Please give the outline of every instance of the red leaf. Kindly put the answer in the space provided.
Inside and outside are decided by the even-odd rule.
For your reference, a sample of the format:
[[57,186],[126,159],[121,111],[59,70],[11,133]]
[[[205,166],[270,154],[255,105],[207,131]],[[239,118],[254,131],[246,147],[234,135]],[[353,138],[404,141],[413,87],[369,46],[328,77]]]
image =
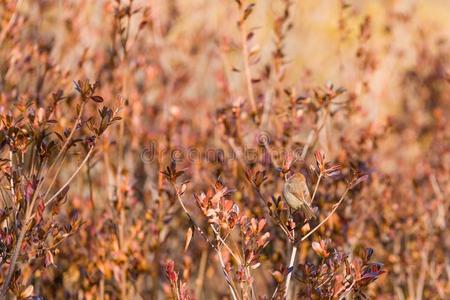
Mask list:
[[104,101],[104,100],[101,96],[95,95],[91,96],[90,95],[90,99],[94,101],[95,102],[100,103]]

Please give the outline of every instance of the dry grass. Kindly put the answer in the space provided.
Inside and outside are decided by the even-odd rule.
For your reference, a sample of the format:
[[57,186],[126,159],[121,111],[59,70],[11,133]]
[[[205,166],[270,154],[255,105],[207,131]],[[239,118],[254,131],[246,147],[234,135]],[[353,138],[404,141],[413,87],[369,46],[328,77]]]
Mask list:
[[[409,299],[450,299],[449,215],[450,203],[450,4],[446,1],[311,1],[276,0],[58,1],[4,1],[0,1],[0,299]],[[305,176],[315,217],[305,218],[304,212],[290,209],[282,197],[285,180],[298,171]]]

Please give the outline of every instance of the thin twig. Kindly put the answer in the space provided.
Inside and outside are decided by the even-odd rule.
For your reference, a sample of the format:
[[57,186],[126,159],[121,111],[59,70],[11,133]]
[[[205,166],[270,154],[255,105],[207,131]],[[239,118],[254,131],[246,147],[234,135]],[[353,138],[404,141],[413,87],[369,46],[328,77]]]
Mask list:
[[[69,144],[72,139],[77,127],[79,122],[80,122],[85,105],[85,101],[82,101],[82,103],[77,117],[69,135],[66,140],[54,161],[53,162],[47,170],[46,174],[53,169],[56,164],[61,157],[65,152]],[[58,175],[62,168],[62,163],[61,163],[58,169],[55,173],[49,186],[44,196],[44,200],[47,197],[51,190],[51,189],[56,181]]]
[[[118,232],[119,248],[122,253],[124,253],[125,235],[125,209],[124,211],[125,201],[120,186],[123,167],[124,153],[124,145],[123,141],[124,135],[124,124],[125,120],[122,120],[120,124],[119,131],[119,141],[121,141],[118,146],[119,146],[119,155],[117,171],[116,176],[116,190],[118,202],[119,216]],[[120,286],[121,296],[124,300],[127,296],[127,264],[122,264],[121,269],[121,279]]]
[[288,272],[286,280],[286,283],[285,296],[287,300],[289,293],[289,288],[292,275],[294,267],[295,258],[297,253],[298,247],[294,241],[293,245],[293,249],[292,250],[288,268]]
[[260,129],[261,128],[267,127],[266,126],[269,121],[269,117],[271,109],[272,104],[272,100],[273,94],[271,90],[269,90],[265,93],[264,100],[263,113],[260,125]]
[[306,142],[301,155],[300,160],[304,160],[310,147],[315,143],[318,137],[326,122],[328,115],[328,109],[327,109],[323,112],[324,114],[321,124],[316,128],[310,132],[307,138],[307,142]]
[[[40,184],[34,193],[33,198],[31,202],[27,207],[23,224],[16,244],[14,250],[11,260],[7,275],[0,291],[0,298],[2,299],[5,297],[9,287],[9,284],[12,278],[20,251],[22,243],[26,233],[28,224],[31,219],[35,217],[35,213],[33,213],[34,204],[36,200],[39,193],[40,188],[43,184]],[[62,187],[45,203],[45,207],[49,205],[71,182],[75,177],[89,158],[95,148],[93,146],[88,153],[83,161],[77,169]],[[63,145],[63,150],[65,147]],[[60,153],[64,152],[62,150]]]
[[[222,256],[220,252],[220,249],[216,248],[218,247],[212,243],[207,236],[203,231],[195,222],[187,209],[184,204],[181,198],[181,196],[178,189],[175,184],[176,183],[171,182],[171,184],[175,191],[177,198],[178,202],[179,202],[183,210],[189,219],[189,220],[192,225],[216,252],[218,255],[221,265],[225,278],[230,290],[230,292],[233,298],[233,300],[237,300],[238,299],[236,295],[235,291],[232,285],[231,279],[230,279],[225,267]],[[233,253],[229,247],[227,247],[227,248],[233,256],[234,257]],[[223,244],[227,246],[225,242],[221,239],[219,239]],[[215,232],[217,238],[218,234],[217,231],[212,227]]]
[[185,206],[181,198],[181,196],[178,190],[178,189],[174,183],[171,183],[173,188],[174,188],[177,198],[177,199],[181,206],[183,210],[187,216],[191,224],[200,234],[205,240],[214,250],[218,251],[218,249],[216,245],[210,241],[206,234],[196,223]]
[[[52,203],[64,190],[73,180],[80,171],[84,165],[85,165],[89,158],[92,154],[95,147],[91,147],[89,151],[84,159],[75,171],[62,187],[48,200],[45,202],[44,206],[46,207]],[[37,195],[39,194],[39,185],[34,194],[36,196],[34,196],[32,201],[30,207],[34,207],[35,200],[37,199]],[[33,212],[30,216],[29,220],[31,220],[36,215]]]
[[239,265],[240,263],[241,265],[242,261],[234,252],[223,239],[220,235],[220,234],[217,230],[213,225],[214,224],[210,224],[210,225],[216,236],[216,239],[220,241],[225,248],[229,251],[232,256],[236,261]]
[[277,295],[278,291],[280,285],[277,285],[277,286],[271,297],[271,299],[275,299],[276,295]]
[[230,290],[230,292],[233,298],[233,300],[238,300],[235,290],[232,285],[231,279],[226,271],[226,268],[223,259],[222,255],[221,255],[220,251],[216,251],[218,255],[221,266],[226,280]]
[[0,33],[0,44],[3,44],[3,42],[11,29],[12,29],[16,22],[18,17],[18,12],[20,5],[21,7],[22,0],[18,0],[16,4],[16,6],[15,10],[13,14],[8,22],[8,24],[4,27]]
[[311,198],[311,204],[314,201],[315,197],[317,191],[322,177],[322,173],[320,173],[315,187],[313,194]]
[[10,163],[9,161],[11,173],[10,180],[10,184],[11,192],[13,200],[14,202],[15,200],[15,192],[14,175],[14,166],[13,157],[13,153],[11,150],[9,151]]
[[29,206],[27,209],[26,216],[25,220],[26,220],[22,226],[21,230],[19,234],[19,237],[15,246],[13,255],[11,259],[10,265],[4,282],[3,283],[0,293],[0,299],[5,299],[6,294],[9,288],[9,284],[13,275],[18,256],[19,255],[22,243],[25,236],[28,220],[28,216]]
[[[301,238],[300,242],[303,242],[305,240],[325,223],[328,221],[328,220],[334,213],[345,198],[345,197],[349,190],[349,188],[346,188],[345,192],[344,192],[339,201],[335,204],[333,209],[323,221],[322,221],[313,229],[307,234]],[[290,261],[288,268],[288,273],[286,281],[286,286],[285,297],[287,298],[288,296],[291,277],[294,267],[295,258],[297,251],[298,247],[295,243],[293,245],[293,249],[291,254]],[[319,184],[320,179],[319,175],[319,179],[316,185],[316,191]],[[312,200],[314,198],[315,194],[315,192],[314,192]]]
[[48,206],[52,201],[56,199],[59,195],[72,181],[86,163],[93,152],[95,148],[93,147],[92,146],[84,159],[72,175],[66,182],[50,199],[45,202],[45,206]]
[[[353,287],[356,283],[356,280],[354,280],[351,285],[347,288],[346,287],[346,292],[344,289],[344,294],[339,297],[339,300],[341,300],[345,299],[346,296],[351,292]],[[338,291],[338,293],[336,294],[338,294],[342,291]]]
[[343,194],[340,199],[334,206],[333,210],[328,214],[326,218],[322,221],[314,228],[304,236],[302,237],[300,241],[304,241],[305,240],[313,233],[318,229],[325,223],[326,223],[331,216],[332,216],[343,201],[345,198],[345,197],[349,190],[349,188],[346,188],[345,192]]
[[239,24],[241,35],[242,50],[243,54],[244,64],[246,83],[248,95],[250,101],[252,112],[257,123],[258,123],[257,107],[256,105],[253,88],[252,83],[251,73],[249,59],[249,53],[247,43],[247,32],[244,21],[240,21]]
[[204,281],[206,269],[208,254],[208,248],[206,248],[206,249],[202,251],[202,254],[200,260],[200,264],[198,274],[198,276],[195,283],[196,287],[195,292],[195,298],[197,299],[201,299]]

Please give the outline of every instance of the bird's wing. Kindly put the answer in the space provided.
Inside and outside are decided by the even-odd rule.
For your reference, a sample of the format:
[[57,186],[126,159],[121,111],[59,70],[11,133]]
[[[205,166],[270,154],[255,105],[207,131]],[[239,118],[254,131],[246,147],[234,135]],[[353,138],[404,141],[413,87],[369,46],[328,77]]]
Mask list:
[[311,205],[312,201],[310,193],[307,186],[305,186],[305,189],[303,193],[304,195],[305,202],[309,204],[307,205]]
[[295,191],[289,191],[290,193],[298,199],[302,201],[303,202],[304,202],[308,203],[306,197],[305,199],[305,195],[303,193],[299,193]]
[[287,188],[288,192],[295,196],[295,197],[309,205],[311,204],[312,200],[308,189],[306,185],[305,184],[303,191],[304,192],[299,192],[294,190],[294,189],[289,186]]

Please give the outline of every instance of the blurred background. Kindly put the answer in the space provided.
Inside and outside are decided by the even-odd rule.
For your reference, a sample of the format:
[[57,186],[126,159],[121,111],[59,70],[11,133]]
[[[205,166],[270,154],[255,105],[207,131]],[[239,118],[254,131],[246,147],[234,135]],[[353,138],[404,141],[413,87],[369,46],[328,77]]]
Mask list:
[[[371,287],[369,294],[372,299],[450,299],[449,217],[450,201],[450,85],[450,0],[361,1],[327,0],[269,0],[243,1],[243,7],[253,7],[243,27],[237,23],[245,11],[232,0],[68,1],[0,1],[0,98],[3,112],[21,99],[30,99],[42,107],[58,88],[70,95],[74,94],[73,81],[84,78],[99,82],[99,92],[108,104],[122,107],[124,126],[108,133],[92,163],[91,175],[80,175],[70,193],[67,212],[75,208],[86,222],[84,230],[63,245],[55,260],[56,268],[41,270],[32,264],[22,270],[23,282],[33,283],[35,292],[52,299],[119,299],[124,261],[129,299],[165,299],[170,292],[164,271],[166,259],[173,259],[198,299],[225,299],[229,296],[217,265],[217,259],[198,235],[187,252],[183,251],[187,223],[179,208],[174,208],[174,196],[159,173],[169,162],[169,156],[159,153],[150,161],[142,159],[144,151],[156,143],[158,149],[214,147],[231,151],[224,138],[231,135],[241,147],[257,147],[255,137],[262,129],[270,134],[270,146],[286,148],[307,144],[308,133],[320,115],[294,105],[290,98],[307,99],[314,97],[317,88],[341,87],[346,90],[339,99],[352,107],[325,119],[310,150],[322,149],[330,160],[354,166],[371,174],[369,182],[319,234],[349,253],[360,244],[374,248],[376,260],[385,264],[386,273]],[[245,176],[235,161],[228,164],[181,161],[180,167],[186,170],[190,181],[186,201],[198,219],[202,218],[192,199],[194,194],[205,190],[220,175],[226,185],[237,190],[236,200],[245,208],[255,196],[244,189]],[[266,272],[258,270],[255,276],[257,291],[270,297],[274,287],[270,273],[286,260],[283,242],[274,242],[274,246],[262,256]],[[127,190],[126,219],[129,241],[127,250],[119,249],[114,240],[115,214],[107,207],[117,189]],[[117,170],[118,161],[123,159],[123,172],[119,174],[123,187],[115,186],[104,172],[108,162],[103,153],[109,153],[111,170]],[[281,192],[282,180],[272,173],[263,194],[268,198]],[[257,113],[262,117],[260,125],[253,123],[246,65],[250,73],[251,85]],[[71,123],[74,106],[70,101],[58,114],[63,127]],[[230,107],[234,108],[230,124],[238,128],[230,133],[225,121]],[[312,255],[309,245],[301,249],[300,262]],[[318,190],[327,209],[326,194],[331,185]],[[314,160],[311,150],[304,162],[306,167]],[[290,138],[282,136],[287,131],[292,132]],[[205,266],[206,257],[214,262]]]

